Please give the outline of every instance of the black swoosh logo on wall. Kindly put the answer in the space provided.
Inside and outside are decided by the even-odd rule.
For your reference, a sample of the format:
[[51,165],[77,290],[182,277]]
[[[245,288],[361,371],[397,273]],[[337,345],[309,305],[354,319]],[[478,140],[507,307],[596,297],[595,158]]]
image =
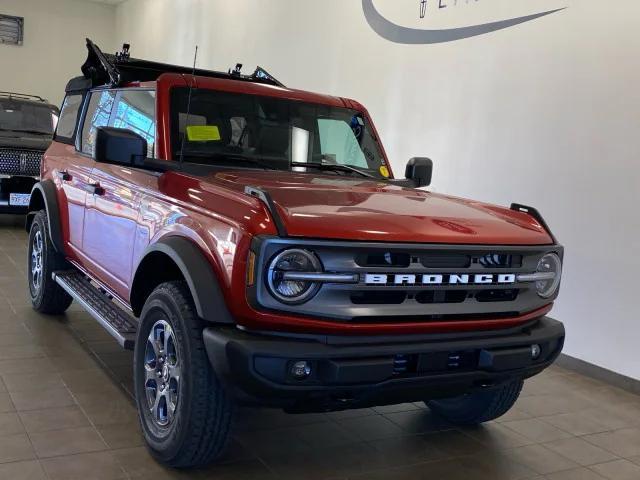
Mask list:
[[477,25],[457,28],[432,30],[411,28],[398,25],[388,20],[377,11],[372,0],[362,0],[362,5],[365,17],[372,29],[382,37],[394,43],[409,44],[433,44],[449,42],[481,35],[504,29],[564,10],[566,7],[515,18]]

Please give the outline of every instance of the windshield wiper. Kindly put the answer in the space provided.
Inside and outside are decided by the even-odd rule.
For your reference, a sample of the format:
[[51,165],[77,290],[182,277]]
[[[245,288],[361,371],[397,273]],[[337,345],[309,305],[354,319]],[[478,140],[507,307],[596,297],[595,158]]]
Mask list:
[[307,162],[291,162],[291,166],[297,167],[314,168],[320,170],[333,171],[337,171],[349,173],[355,173],[360,175],[364,177],[377,179],[375,176],[370,174],[350,165],[332,164],[313,163]]
[[[253,164],[267,170],[277,170],[274,166],[268,163],[266,158],[243,155],[242,154],[226,153],[198,152],[188,152],[183,156],[188,157],[208,158],[210,159],[222,157],[221,165],[225,163],[224,160],[231,160],[235,162],[241,162]],[[229,164],[233,162],[225,162]]]

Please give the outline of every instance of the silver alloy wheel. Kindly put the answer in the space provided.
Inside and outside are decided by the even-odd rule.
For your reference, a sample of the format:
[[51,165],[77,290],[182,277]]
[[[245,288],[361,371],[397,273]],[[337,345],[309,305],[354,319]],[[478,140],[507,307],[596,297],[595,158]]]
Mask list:
[[35,234],[33,239],[31,253],[31,280],[35,292],[39,292],[42,283],[43,267],[43,240],[41,231],[39,229]]
[[158,320],[152,327],[146,343],[144,364],[145,372],[145,390],[148,407],[155,423],[162,427],[168,427],[173,420],[178,403],[179,389],[181,373],[181,367],[176,346],[175,334],[172,329],[170,324],[164,320]]

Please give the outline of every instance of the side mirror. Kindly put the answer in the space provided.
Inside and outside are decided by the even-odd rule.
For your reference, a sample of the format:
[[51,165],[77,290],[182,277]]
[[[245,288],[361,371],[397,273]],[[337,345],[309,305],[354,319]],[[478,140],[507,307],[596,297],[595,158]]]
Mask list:
[[147,156],[147,141],[140,135],[130,130],[111,127],[100,127],[97,129],[94,153],[94,159],[96,162],[128,166],[142,166]]
[[416,188],[430,185],[432,177],[433,167],[433,163],[431,159],[423,157],[414,157],[409,160],[406,166],[405,175],[406,179],[412,180]]

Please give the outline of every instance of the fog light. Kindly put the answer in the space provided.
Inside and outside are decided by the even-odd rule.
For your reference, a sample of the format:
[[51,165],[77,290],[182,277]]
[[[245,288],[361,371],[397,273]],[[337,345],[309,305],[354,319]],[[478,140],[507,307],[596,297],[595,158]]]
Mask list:
[[306,378],[311,374],[311,364],[306,361],[297,361],[292,365],[291,369],[291,373],[293,377],[299,380]]
[[541,353],[541,349],[539,345],[537,344],[533,344],[531,347],[531,355],[534,360],[538,359]]

